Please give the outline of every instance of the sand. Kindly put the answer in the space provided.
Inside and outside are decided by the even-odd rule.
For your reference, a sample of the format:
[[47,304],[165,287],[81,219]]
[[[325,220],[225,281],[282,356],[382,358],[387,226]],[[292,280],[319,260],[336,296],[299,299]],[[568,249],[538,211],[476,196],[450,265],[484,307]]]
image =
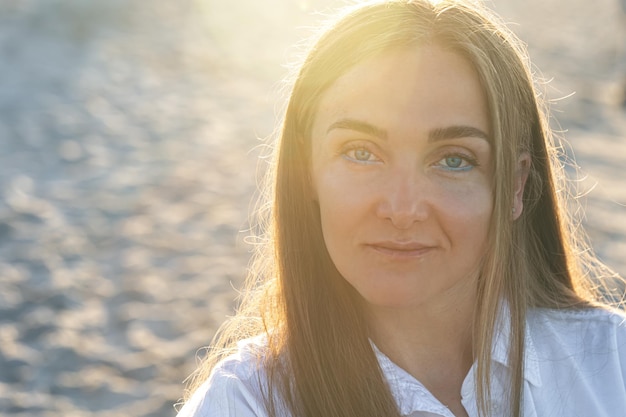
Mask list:
[[[315,13],[342,2],[330,0],[231,0],[107,0],[9,0],[0,3],[0,332],[0,415],[45,416],[172,416],[183,389],[183,380],[195,368],[198,349],[208,344],[217,327],[231,312],[252,249],[246,242],[249,215],[264,151],[262,139],[272,136],[283,102],[287,65],[297,60],[299,48],[293,46],[321,16]],[[580,193],[589,235],[601,259],[621,273],[626,275],[626,191],[622,166],[626,153],[626,111],[617,104],[623,74],[617,70],[624,37],[617,1],[495,1],[493,5],[527,42],[534,61],[549,82],[547,92],[553,107],[560,129],[581,169]]]

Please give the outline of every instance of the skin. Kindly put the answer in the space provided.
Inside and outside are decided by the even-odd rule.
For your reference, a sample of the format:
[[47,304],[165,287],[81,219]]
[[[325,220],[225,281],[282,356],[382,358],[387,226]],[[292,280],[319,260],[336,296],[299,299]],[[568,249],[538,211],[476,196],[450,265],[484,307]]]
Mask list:
[[389,52],[363,62],[339,78],[323,95],[312,129],[312,181],[319,207],[325,242],[332,259],[340,273],[363,297],[369,317],[372,339],[382,352],[420,381],[457,416],[467,415],[460,401],[461,386],[472,364],[471,320],[476,296],[476,281],[487,246],[488,232],[492,211],[492,150],[489,137],[489,114],[486,99],[474,69],[466,59],[435,44]]

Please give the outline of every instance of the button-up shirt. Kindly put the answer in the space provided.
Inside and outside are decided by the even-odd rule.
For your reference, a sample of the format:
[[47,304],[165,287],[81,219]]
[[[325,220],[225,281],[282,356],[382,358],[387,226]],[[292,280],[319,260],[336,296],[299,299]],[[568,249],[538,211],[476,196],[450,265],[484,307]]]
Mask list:
[[[609,417],[626,416],[626,315],[599,309],[571,310],[534,309],[529,311],[526,324],[524,375],[522,399],[522,416],[527,417]],[[217,365],[211,375],[179,412],[178,417],[267,417],[262,395],[264,376],[258,365],[258,354],[264,347],[261,337],[240,342],[238,352]],[[414,377],[394,363],[374,346],[379,363],[402,415],[410,417],[454,417],[451,411],[436,398]],[[501,320],[502,325],[498,326],[492,349],[490,410],[492,416],[508,417],[507,390],[510,379],[510,367],[508,361],[508,346],[510,330],[506,320]],[[478,417],[474,363],[465,379],[461,391],[462,403],[469,417]]]

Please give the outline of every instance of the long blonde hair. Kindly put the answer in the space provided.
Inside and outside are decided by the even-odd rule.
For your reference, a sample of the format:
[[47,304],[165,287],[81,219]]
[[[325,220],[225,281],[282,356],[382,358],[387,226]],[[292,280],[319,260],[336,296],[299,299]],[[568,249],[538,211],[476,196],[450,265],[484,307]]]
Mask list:
[[[480,414],[489,415],[491,348],[502,300],[506,300],[510,312],[511,416],[519,416],[523,377],[525,317],[528,307],[567,308],[588,308],[601,300],[593,290],[592,280],[608,272],[592,255],[568,214],[565,182],[558,154],[522,43],[494,16],[479,3],[468,1],[389,0],[366,3],[351,9],[323,33],[311,49],[298,74],[286,110],[280,138],[275,146],[275,163],[269,175],[261,221],[263,244],[256,255],[237,315],[222,326],[203,365],[194,376],[190,392],[204,381],[219,360],[233,351],[236,341],[258,334],[266,334],[268,349],[259,359],[266,372],[268,415],[277,416],[284,405],[292,416],[374,417],[400,415],[370,345],[359,295],[339,274],[328,254],[321,231],[319,209],[312,197],[310,179],[310,130],[321,95],[340,76],[357,63],[395,47],[416,47],[431,42],[460,54],[474,65],[489,103],[495,167],[493,213],[490,228],[490,240],[479,282],[474,321],[474,341]],[[514,223],[511,216],[518,159],[526,151],[532,160],[524,195],[524,212]]]

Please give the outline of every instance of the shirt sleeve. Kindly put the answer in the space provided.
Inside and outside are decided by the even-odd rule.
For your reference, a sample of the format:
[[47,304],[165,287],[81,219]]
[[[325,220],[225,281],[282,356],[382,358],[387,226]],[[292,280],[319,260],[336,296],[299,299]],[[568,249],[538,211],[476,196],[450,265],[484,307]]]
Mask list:
[[214,370],[211,376],[203,385],[199,387],[177,415],[177,417],[268,417],[258,390],[253,390],[249,380],[244,379],[219,364]]

